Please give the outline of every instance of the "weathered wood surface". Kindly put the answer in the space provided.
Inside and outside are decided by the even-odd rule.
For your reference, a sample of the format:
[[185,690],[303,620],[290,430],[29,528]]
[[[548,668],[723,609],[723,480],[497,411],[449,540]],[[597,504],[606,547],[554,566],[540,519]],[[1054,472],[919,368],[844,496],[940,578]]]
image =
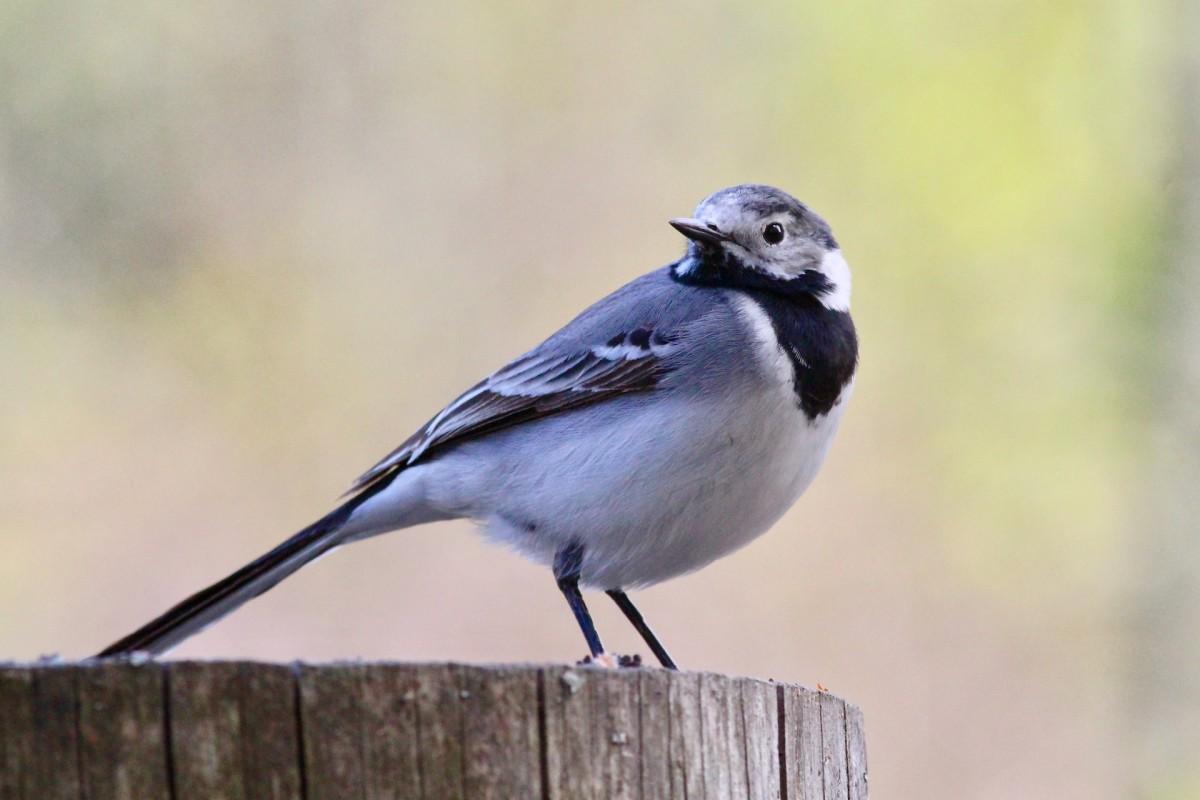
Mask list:
[[862,712],[831,694],[757,680],[647,668],[615,671],[591,667],[427,665],[360,663],[282,665],[242,662],[83,663],[73,664],[0,665],[0,800],[42,800],[64,798],[147,800],[254,800],[531,798],[535,800],[631,798],[863,800],[868,796]]

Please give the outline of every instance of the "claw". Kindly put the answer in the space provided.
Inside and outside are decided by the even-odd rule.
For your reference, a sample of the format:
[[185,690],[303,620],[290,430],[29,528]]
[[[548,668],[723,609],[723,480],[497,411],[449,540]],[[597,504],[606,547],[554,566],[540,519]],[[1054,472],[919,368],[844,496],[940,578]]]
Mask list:
[[612,653],[603,653],[598,656],[586,656],[576,664],[581,665],[591,665],[608,669],[629,668],[638,668],[642,666],[642,660],[640,655],[620,655]]

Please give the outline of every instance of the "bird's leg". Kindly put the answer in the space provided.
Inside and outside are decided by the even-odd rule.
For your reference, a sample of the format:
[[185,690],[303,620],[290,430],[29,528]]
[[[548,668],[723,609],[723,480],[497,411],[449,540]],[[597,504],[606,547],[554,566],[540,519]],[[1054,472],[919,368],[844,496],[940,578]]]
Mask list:
[[554,557],[553,570],[558,587],[564,595],[583,633],[593,660],[601,660],[605,655],[603,647],[579,588],[579,582],[584,550],[581,544],[574,542],[559,549]]
[[676,670],[677,666],[664,647],[650,628],[639,611],[622,589],[610,589],[605,592],[612,598],[652,651],[664,668]]

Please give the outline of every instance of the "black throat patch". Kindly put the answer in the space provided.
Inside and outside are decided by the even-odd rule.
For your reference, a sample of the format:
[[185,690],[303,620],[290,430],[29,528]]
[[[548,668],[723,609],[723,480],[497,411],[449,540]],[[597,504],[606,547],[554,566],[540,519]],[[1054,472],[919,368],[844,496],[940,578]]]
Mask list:
[[[721,287],[748,290],[759,289],[783,296],[810,299],[831,293],[835,287],[822,273],[814,269],[808,269],[791,278],[781,278],[761,271],[745,264],[723,248],[702,247],[692,242],[686,257],[670,266],[670,275],[676,281],[687,285]],[[689,266],[685,272],[679,269],[684,263]]]
[[854,375],[857,363],[857,336],[851,316],[847,312],[827,309],[814,298],[788,297],[762,290],[742,289],[769,317],[777,340],[793,367],[793,387],[799,407],[810,421],[829,413]]
[[674,280],[684,284],[725,288],[741,292],[750,298],[768,315],[776,337],[793,368],[793,386],[799,407],[810,421],[829,413],[854,375],[857,364],[858,348],[856,331],[849,312],[827,309],[818,299],[835,288],[824,275],[814,270],[807,271],[794,278],[784,280],[747,268],[726,254],[695,249],[688,253],[695,260],[690,270],[681,274],[674,265],[669,272]]

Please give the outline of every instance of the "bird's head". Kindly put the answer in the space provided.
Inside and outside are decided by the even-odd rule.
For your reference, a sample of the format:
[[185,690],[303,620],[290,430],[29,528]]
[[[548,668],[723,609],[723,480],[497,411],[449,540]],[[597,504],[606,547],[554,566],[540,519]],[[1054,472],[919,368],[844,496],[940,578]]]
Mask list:
[[851,280],[849,268],[827,222],[786,192],[767,185],[745,184],[720,190],[700,202],[692,217],[671,219],[670,224],[690,240],[685,256],[670,269],[675,280],[698,285],[720,285],[767,290],[782,294],[814,296],[824,307],[845,312],[849,307]]

